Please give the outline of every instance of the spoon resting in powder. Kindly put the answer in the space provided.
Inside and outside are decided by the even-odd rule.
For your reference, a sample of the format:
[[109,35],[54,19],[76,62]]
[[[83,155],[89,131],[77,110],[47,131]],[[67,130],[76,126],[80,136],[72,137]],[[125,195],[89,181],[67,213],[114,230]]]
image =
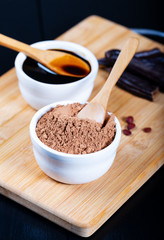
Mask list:
[[77,117],[81,119],[87,119],[94,120],[99,123],[103,124],[105,118],[107,107],[108,101],[112,90],[118,80],[133,57],[137,49],[139,44],[139,40],[136,38],[130,37],[127,41],[123,47],[110,73],[110,74],[101,90],[78,114]]
[[0,45],[11,49],[19,52],[23,52],[25,54],[29,57],[35,60],[44,65],[44,66],[60,75],[75,77],[84,77],[89,74],[90,70],[90,66],[84,61],[80,58],[71,54],[65,52],[59,51],[55,51],[43,50],[32,47],[29,45],[11,38],[6,36],[2,34],[0,34]]

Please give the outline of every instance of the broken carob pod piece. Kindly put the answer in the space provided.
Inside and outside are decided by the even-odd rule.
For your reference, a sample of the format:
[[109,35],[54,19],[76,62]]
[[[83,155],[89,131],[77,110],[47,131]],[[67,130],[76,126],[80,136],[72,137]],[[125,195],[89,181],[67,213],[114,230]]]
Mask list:
[[113,49],[111,50],[110,50],[106,52],[105,53],[105,58],[98,59],[98,62],[101,67],[109,67],[113,66],[120,52],[121,51],[117,49]]
[[156,83],[161,91],[164,91],[164,57],[156,57],[147,59],[143,58],[135,58],[135,56],[129,65],[128,70],[132,72],[145,77],[151,81],[152,82]]
[[135,55],[135,57],[140,58],[148,58],[146,59],[151,58],[164,56],[164,54],[159,50],[161,49],[156,48],[146,51],[137,52]]
[[110,67],[114,65],[115,60],[111,63],[112,62],[107,60],[109,59],[105,58],[100,58],[102,59],[98,59],[99,66],[102,68]]
[[[149,58],[160,57],[164,57],[164,53],[159,50],[161,49],[155,48],[150,50],[144,51],[143,51],[135,53],[134,57],[139,58],[144,58],[148,59]],[[119,55],[120,51],[119,49],[111,49],[113,50],[106,51],[105,54],[105,58],[112,58],[116,55]]]
[[[147,78],[152,82],[157,83],[161,91],[164,91],[164,53],[161,52],[156,55],[156,58],[149,50],[149,55],[147,58],[145,53],[145,57],[136,57],[134,56],[126,69],[134,74],[135,74],[143,76]],[[116,60],[118,56],[120,51],[116,49],[108,51],[105,53],[106,63],[104,59],[104,66],[107,67],[113,66],[113,65]],[[153,55],[153,57],[150,57],[150,55]],[[157,53],[157,50],[154,51]],[[141,53],[144,54],[144,52]]]
[[150,83],[147,79],[143,77],[139,77],[131,73],[125,71],[117,83],[117,85],[125,90],[126,90],[135,95],[146,99],[149,100],[153,101],[154,99],[155,94],[158,92],[158,87],[156,84]]
[[[125,71],[121,76],[117,83],[117,87],[118,86],[123,89],[126,90],[131,93],[137,96],[144,98],[148,100],[153,101],[155,95],[158,91],[158,87],[156,84],[150,83],[150,81],[143,77],[139,77],[129,72]],[[108,68],[108,71],[112,70],[110,69],[112,68]]]

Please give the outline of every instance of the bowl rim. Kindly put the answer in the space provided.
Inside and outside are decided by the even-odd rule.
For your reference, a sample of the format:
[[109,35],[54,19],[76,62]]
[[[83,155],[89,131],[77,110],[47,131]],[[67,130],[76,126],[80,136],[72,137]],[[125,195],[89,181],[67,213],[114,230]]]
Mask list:
[[[112,148],[114,152],[115,148],[116,149],[118,144],[119,144],[121,137],[121,126],[119,121],[115,115],[116,131],[114,139],[111,144],[104,148],[98,151],[92,153],[82,154],[73,154],[61,152],[53,149],[44,144],[38,137],[35,130],[38,120],[47,112],[51,109],[58,105],[64,105],[69,104],[76,103],[76,101],[58,101],[60,102],[55,102],[45,106],[37,111],[32,118],[30,124],[29,128],[30,132],[31,139],[33,145],[33,139],[34,141],[34,142],[47,152],[52,154],[64,157],[68,157],[69,160],[70,156],[72,159],[79,157],[77,158],[83,158],[87,156],[94,156],[98,154],[100,154],[106,151],[107,148],[109,152]],[[113,114],[109,112],[108,112],[109,115]],[[86,103],[82,103],[80,104],[84,104]]]
[[[22,67],[24,62],[26,58],[26,56],[25,54],[21,52],[17,54],[14,64],[17,71],[19,71],[20,74],[29,81],[33,81],[32,82],[41,86],[53,86],[57,87],[64,86],[73,85],[77,85],[80,81],[80,83],[92,78],[95,74],[96,77],[98,70],[99,66],[98,65],[98,61],[94,54],[88,49],[85,47],[79,44],[73,42],[58,40],[44,40],[46,41],[42,41],[36,42],[30,45],[31,46],[41,49],[48,49],[48,47],[46,48],[45,46],[50,44],[50,45],[55,43],[60,45],[61,44],[72,47],[77,48],[79,48],[83,53],[83,51],[87,53],[91,60],[89,61],[91,68],[91,70],[89,74],[85,77],[77,81],[63,84],[51,84],[38,81],[34,79],[29,76],[24,72]],[[63,47],[61,47],[61,49],[66,49]],[[41,48],[39,47],[42,46]]]

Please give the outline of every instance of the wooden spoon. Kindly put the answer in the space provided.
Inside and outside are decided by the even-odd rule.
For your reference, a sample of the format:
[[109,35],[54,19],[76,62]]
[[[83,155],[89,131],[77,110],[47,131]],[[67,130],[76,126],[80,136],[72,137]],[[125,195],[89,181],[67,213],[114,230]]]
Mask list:
[[70,54],[64,52],[56,51],[41,50],[30,46],[29,45],[16,40],[6,36],[2,34],[0,34],[0,45],[1,45],[19,52],[23,52],[25,54],[29,57],[39,62],[51,70],[61,75],[77,77],[83,77],[87,75],[90,71],[90,67],[89,66],[86,62],[79,58]]
[[122,49],[113,67],[111,72],[104,85],[100,91],[91,101],[91,102],[86,105],[78,114],[78,118],[83,119],[90,119],[100,123],[103,124],[105,118],[108,101],[111,91],[114,86],[122,74],[129,63],[133,57],[138,47],[139,43],[138,39],[134,38],[130,38],[125,44]]

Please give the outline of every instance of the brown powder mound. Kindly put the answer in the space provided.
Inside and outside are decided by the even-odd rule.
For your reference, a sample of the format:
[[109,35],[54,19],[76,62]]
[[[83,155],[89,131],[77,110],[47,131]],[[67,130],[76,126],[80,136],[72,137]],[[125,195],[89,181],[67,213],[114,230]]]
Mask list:
[[77,154],[81,154],[92,153],[100,150],[106,147],[112,142],[115,135],[115,128],[114,115],[108,116],[103,127],[98,123],[94,121],[87,119],[79,119],[76,117],[78,113],[84,106],[78,103],[70,104],[65,106],[59,105],[52,109],[41,117],[37,123],[36,132],[39,139],[45,144],[55,150],[66,153]]

